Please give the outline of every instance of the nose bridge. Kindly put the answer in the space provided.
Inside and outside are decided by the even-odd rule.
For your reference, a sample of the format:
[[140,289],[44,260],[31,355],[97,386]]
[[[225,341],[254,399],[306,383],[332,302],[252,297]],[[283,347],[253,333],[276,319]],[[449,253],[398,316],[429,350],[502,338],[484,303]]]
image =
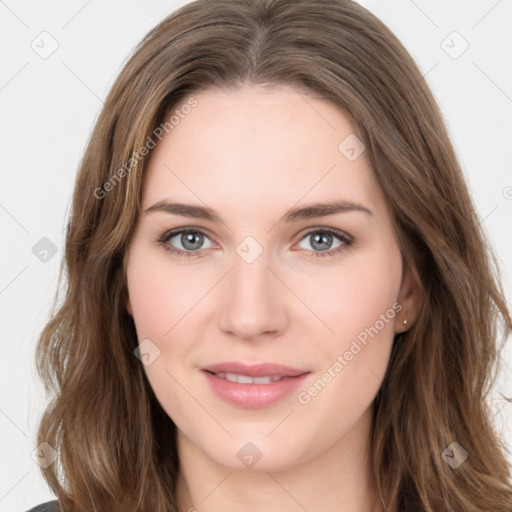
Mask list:
[[286,316],[285,305],[281,299],[282,295],[278,281],[268,267],[270,263],[269,253],[263,250],[262,246],[257,246],[254,240],[246,239],[239,244],[233,257],[233,267],[227,278],[224,286],[223,297],[220,309],[219,323],[222,330],[232,333],[241,338],[254,338],[261,334],[278,331],[283,328]]

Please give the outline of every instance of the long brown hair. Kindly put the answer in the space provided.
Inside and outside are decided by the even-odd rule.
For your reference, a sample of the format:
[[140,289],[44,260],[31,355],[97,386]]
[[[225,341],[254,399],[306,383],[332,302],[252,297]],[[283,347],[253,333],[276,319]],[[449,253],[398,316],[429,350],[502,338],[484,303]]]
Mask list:
[[[154,397],[140,362],[133,354],[138,342],[132,318],[125,311],[126,286],[123,260],[140,212],[141,188],[150,153],[142,150],[163,125],[178,103],[195,92],[213,88],[233,88],[245,84],[288,85],[334,102],[349,115],[366,148],[367,157],[386,198],[403,256],[421,284],[423,303],[417,320],[407,333],[396,336],[388,370],[374,404],[374,421],[367,455],[372,486],[388,511],[504,512],[512,510],[512,488],[503,446],[493,429],[487,397],[495,378],[500,345],[512,328],[494,258],[486,242],[436,102],[412,58],[386,26],[364,8],[349,0],[198,0],[179,9],[150,31],[131,56],[112,88],[93,131],[79,169],[67,231],[64,268],[66,283],[63,299],[56,297],[53,314],[41,335],[36,353],[38,370],[51,400],[39,424],[38,443],[47,442],[58,451],[58,460],[42,472],[65,512],[145,511],[158,512],[177,510],[175,494],[179,464],[175,442],[175,426]],[[456,441],[469,455],[457,469],[446,463],[442,454]]]

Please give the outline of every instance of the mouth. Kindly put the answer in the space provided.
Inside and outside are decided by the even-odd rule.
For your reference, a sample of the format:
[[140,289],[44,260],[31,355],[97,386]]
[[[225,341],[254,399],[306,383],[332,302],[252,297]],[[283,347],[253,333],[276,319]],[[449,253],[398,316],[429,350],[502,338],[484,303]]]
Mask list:
[[228,362],[209,366],[201,369],[211,388],[219,398],[235,406],[248,409],[257,409],[270,406],[284,399],[300,386],[310,371],[271,363],[266,363],[254,365],[249,365],[242,363]]

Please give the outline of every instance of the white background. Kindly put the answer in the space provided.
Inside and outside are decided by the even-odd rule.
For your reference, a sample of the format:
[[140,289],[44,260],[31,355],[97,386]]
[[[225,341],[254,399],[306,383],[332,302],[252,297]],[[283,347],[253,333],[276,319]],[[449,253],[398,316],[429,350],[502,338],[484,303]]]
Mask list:
[[[151,28],[184,2],[131,0],[47,2],[0,0],[0,110],[0,152],[1,156],[0,193],[0,320],[2,356],[0,360],[0,512],[22,511],[52,497],[30,455],[34,448],[37,423],[45,404],[45,398],[35,372],[34,351],[37,338],[47,318],[56,286],[59,266],[63,255],[64,231],[76,172],[88,137],[108,91],[132,49]],[[512,0],[360,0],[362,4],[384,21],[401,40],[420,66],[441,107],[484,226],[502,264],[503,280],[509,303],[512,296],[512,58]],[[498,399],[494,406],[498,428],[508,444],[512,446],[512,406]],[[47,237],[57,246],[57,254],[44,264],[32,252],[32,247],[43,237]],[[509,343],[504,355],[507,363],[496,388],[510,395],[512,350]],[[45,30],[58,42],[58,49],[45,60],[30,47],[46,37],[45,49],[51,47],[49,36],[38,36]],[[452,31],[458,32],[470,45],[456,60],[444,51],[459,52],[464,41]]]

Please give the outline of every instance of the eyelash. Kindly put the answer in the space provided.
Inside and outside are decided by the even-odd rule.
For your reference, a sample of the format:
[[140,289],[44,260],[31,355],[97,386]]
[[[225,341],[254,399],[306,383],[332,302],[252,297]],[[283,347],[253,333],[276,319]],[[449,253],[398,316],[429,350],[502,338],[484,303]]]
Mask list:
[[[299,242],[308,236],[315,233],[319,233],[331,235],[339,239],[343,243],[339,247],[326,251],[307,251],[314,253],[309,257],[318,258],[330,256],[335,256],[350,248],[354,242],[353,238],[345,233],[331,228],[316,228],[307,232],[300,238]],[[179,229],[166,231],[162,236],[158,238],[155,242],[163,247],[168,252],[179,257],[198,257],[202,250],[186,251],[174,248],[168,244],[168,241],[177,235],[190,233],[195,234],[201,234],[209,238],[207,234],[200,229],[192,228],[181,228]]]

